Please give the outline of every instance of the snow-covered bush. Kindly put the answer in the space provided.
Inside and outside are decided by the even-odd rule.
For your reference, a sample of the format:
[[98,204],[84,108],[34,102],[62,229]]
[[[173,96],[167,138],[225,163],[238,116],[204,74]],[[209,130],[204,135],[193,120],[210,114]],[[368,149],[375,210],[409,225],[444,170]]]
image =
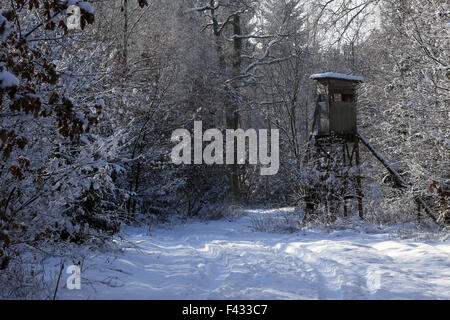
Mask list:
[[[89,229],[100,229],[95,216],[107,195],[114,196],[115,188],[110,175],[116,170],[109,162],[116,152],[116,142],[89,131],[97,122],[103,106],[90,97],[91,92],[82,92],[73,90],[74,77],[67,76],[65,64],[70,58],[62,57],[64,44],[40,41],[40,37],[56,38],[68,33],[63,16],[68,6],[68,2],[33,1],[27,11],[14,6],[0,12],[0,103],[0,150],[1,154],[0,189],[0,268],[6,269],[11,258],[10,252],[16,252],[9,247],[24,244],[33,245],[44,239],[58,241],[82,239]],[[82,26],[94,22],[93,13],[90,6],[81,4]],[[67,237],[64,233],[72,231],[78,236]],[[39,16],[41,22],[36,24]],[[83,219],[79,216],[91,217]]]
[[[360,130],[403,176],[405,180],[411,183],[411,189],[399,194],[386,186],[390,184],[382,167],[373,165],[370,175],[385,182],[381,189],[385,196],[379,199],[386,213],[390,212],[391,217],[408,217],[417,216],[417,210],[411,204],[405,205],[405,199],[412,200],[417,196],[422,196],[438,217],[442,220],[448,208],[439,196],[435,185],[443,186],[441,194],[445,193],[445,187],[449,178],[449,157],[450,151],[449,128],[449,78],[448,67],[450,63],[448,43],[449,31],[447,17],[438,13],[445,12],[449,7],[441,1],[426,1],[409,0],[400,2],[396,1],[384,1],[381,12],[382,24],[380,30],[376,31],[361,44],[360,53],[365,62],[366,83],[360,90],[359,106]],[[395,192],[396,197],[390,197]]]

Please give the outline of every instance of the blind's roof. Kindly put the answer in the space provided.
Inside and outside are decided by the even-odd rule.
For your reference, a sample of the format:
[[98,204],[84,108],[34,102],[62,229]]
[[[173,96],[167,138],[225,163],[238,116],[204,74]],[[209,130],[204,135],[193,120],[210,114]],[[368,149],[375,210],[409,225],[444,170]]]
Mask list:
[[309,77],[312,79],[338,79],[351,81],[356,82],[364,82],[364,77],[360,76],[356,76],[343,74],[338,73],[326,72],[327,73],[314,74]]

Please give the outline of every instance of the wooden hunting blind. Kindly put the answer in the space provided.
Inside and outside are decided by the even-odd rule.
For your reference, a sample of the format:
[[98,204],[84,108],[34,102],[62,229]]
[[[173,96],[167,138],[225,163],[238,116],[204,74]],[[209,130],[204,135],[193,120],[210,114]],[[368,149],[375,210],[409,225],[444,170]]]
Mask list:
[[[325,190],[321,190],[319,186],[312,186],[310,191],[305,194],[306,211],[315,212],[317,199],[324,203],[328,212],[340,213],[342,207],[343,215],[347,216],[350,199],[356,199],[360,218],[363,218],[363,197],[360,164],[359,142],[361,142],[389,172],[394,179],[396,187],[407,189],[408,185],[396,170],[392,168],[389,164],[357,130],[356,111],[357,96],[356,92],[358,85],[364,81],[364,77],[328,72],[309,76],[317,83],[315,92],[316,102],[311,130],[307,145],[304,164],[311,160],[319,175]],[[424,199],[419,196],[415,198],[419,208],[418,218],[420,218],[420,209],[424,209],[425,213],[437,223],[438,221]],[[327,185],[327,181],[335,181],[340,180],[341,184],[332,184]],[[338,205],[343,202],[343,206]],[[353,166],[354,170],[350,170]]]
[[356,121],[356,93],[357,85],[364,81],[363,77],[327,72],[329,73],[315,74],[309,78],[316,80],[317,84],[317,89],[316,93],[317,101],[318,118],[316,130],[316,134],[323,137],[331,135],[355,136],[357,132]]
[[[356,116],[356,90],[358,85],[364,81],[363,77],[329,72],[311,75],[310,78],[316,81],[315,98],[316,102],[313,122],[307,148],[306,159],[311,156],[317,160],[313,162],[317,172],[322,172],[318,175],[322,181],[321,186],[317,186],[311,190],[305,198],[307,205],[306,210],[312,212],[316,210],[317,199],[325,204],[327,212],[339,213],[341,209],[346,217],[351,199],[356,199],[360,217],[363,218],[363,207],[362,203],[363,195],[361,185],[360,162]],[[342,184],[328,183],[326,182],[340,180]],[[310,150],[311,144],[315,150],[311,155]],[[353,166],[357,170],[350,170]]]

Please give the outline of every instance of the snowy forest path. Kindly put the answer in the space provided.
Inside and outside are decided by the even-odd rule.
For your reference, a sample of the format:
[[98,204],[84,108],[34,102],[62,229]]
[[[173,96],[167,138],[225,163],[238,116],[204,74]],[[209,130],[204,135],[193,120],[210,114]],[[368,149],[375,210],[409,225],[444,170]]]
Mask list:
[[160,227],[149,232],[143,228],[130,228],[126,230],[126,242],[121,243],[124,252],[114,256],[102,254],[86,259],[82,275],[82,290],[68,290],[65,286],[59,290],[59,298],[68,299],[411,299],[450,299],[450,242],[448,237],[438,240],[395,239],[390,230],[363,223],[353,227],[339,229],[311,228],[293,233],[257,232],[255,227],[257,219],[268,219],[275,225],[277,219],[285,221],[286,210],[250,210],[239,217],[207,222],[194,222],[166,227]]

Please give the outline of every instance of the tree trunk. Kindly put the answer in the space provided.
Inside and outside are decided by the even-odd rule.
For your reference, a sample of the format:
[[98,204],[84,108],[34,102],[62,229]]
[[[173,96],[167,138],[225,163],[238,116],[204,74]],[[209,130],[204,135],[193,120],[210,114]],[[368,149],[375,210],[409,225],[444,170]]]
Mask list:
[[128,0],[124,0],[123,7],[124,22],[123,31],[123,46],[122,50],[123,60],[123,64],[125,72],[129,71],[128,70]]
[[[237,143],[234,146],[234,164],[231,165],[230,190],[231,200],[236,203],[240,198],[239,181],[239,167],[237,161]],[[233,40],[232,71],[232,76],[235,77],[239,76],[241,71],[241,61],[242,39],[238,37],[234,37]],[[226,124],[228,129],[238,129],[239,125],[239,118],[238,105],[230,97],[226,110]],[[233,35],[240,35],[241,33],[240,17],[237,13],[233,18]],[[239,90],[236,80],[232,85],[235,91]]]

